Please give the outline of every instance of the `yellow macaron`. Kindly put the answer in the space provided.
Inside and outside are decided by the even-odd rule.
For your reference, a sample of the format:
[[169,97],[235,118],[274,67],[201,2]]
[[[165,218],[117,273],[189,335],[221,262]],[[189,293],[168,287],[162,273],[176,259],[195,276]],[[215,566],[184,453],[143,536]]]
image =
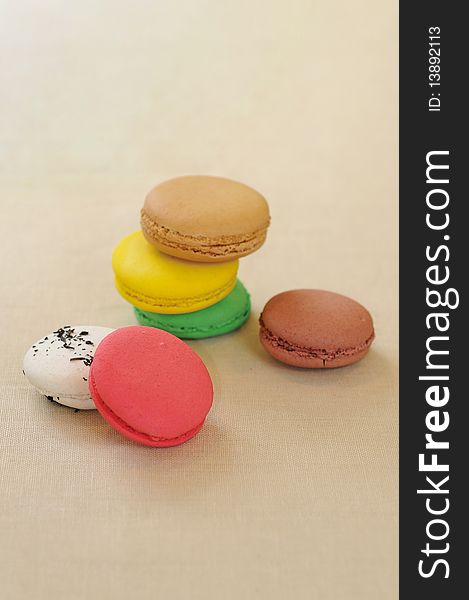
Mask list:
[[220,263],[196,263],[172,257],[161,252],[146,241],[141,231],[137,231],[123,238],[112,254],[112,266],[114,271],[116,288],[122,297],[134,306],[146,311],[167,314],[179,314],[197,311],[217,303],[230,293],[235,286],[238,268],[238,260]]

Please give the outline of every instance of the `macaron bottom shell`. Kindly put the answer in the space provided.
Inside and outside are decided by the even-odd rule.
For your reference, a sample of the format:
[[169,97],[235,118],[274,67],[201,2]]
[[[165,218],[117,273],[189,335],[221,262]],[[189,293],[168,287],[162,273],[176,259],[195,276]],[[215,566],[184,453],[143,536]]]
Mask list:
[[152,447],[173,447],[184,443],[189,440],[197,434],[204,424],[205,420],[197,426],[185,433],[171,439],[156,436],[152,436],[146,433],[138,431],[129,425],[109,408],[103,401],[96,388],[94,381],[92,371],[90,374],[90,391],[94,400],[95,407],[101,415],[113,428],[119,432],[125,437],[140,444]]
[[146,295],[125,285],[121,279],[115,277],[115,286],[120,295],[129,303],[145,311],[151,312],[156,311],[161,314],[181,314],[199,311],[212,305],[220,301],[224,298],[235,288],[236,278],[234,278],[226,284],[215,290],[203,296],[197,297],[173,299],[158,298]]
[[68,408],[72,408],[78,410],[92,410],[97,409],[93,401],[90,397],[89,394],[84,396],[70,396],[62,394],[58,396],[43,390],[37,390],[40,394],[44,396],[49,400],[64,406]]
[[272,334],[264,328],[261,328],[259,338],[262,345],[271,356],[279,361],[291,366],[308,369],[332,369],[347,366],[359,361],[366,356],[373,340],[374,336],[365,343],[365,347],[348,348],[334,353],[327,353],[323,350],[308,348],[290,348],[282,341],[274,340]]
[[256,251],[264,244],[267,234],[267,227],[260,230],[236,236],[228,236],[211,239],[203,236],[191,237],[158,225],[142,210],[141,217],[141,224],[143,233],[147,241],[155,246],[159,251],[181,259],[197,262],[207,262],[211,263],[232,261],[250,254]]

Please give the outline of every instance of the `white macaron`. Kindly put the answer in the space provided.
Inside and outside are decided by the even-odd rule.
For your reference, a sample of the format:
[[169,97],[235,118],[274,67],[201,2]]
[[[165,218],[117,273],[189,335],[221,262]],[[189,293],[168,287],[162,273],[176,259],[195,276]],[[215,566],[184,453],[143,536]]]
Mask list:
[[28,380],[40,393],[61,404],[78,409],[96,409],[88,390],[88,381],[89,369],[97,346],[113,329],[98,326],[66,325],[38,340],[26,353],[23,363],[23,371]]

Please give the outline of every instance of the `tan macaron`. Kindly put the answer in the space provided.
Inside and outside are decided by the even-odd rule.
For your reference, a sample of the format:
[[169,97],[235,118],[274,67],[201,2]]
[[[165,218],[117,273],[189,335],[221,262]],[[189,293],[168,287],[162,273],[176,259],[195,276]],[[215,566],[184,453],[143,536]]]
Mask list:
[[164,253],[180,258],[201,262],[220,262],[229,261],[252,253],[264,243],[270,220],[268,204],[263,196],[253,189],[241,183],[225,178],[199,175],[180,177],[163,182],[151,190],[145,200],[141,213],[141,226],[146,239]]

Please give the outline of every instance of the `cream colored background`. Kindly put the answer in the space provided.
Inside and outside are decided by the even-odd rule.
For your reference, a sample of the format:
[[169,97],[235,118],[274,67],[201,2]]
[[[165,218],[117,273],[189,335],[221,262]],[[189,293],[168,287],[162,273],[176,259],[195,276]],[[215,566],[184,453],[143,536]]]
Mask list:
[[[389,0],[308,0],[64,1],[3,0],[0,5],[1,299],[0,597],[5,600],[254,599],[386,600],[397,597],[397,2]],[[59,325],[91,323],[116,327],[134,323],[130,309],[114,290],[109,256],[119,237],[138,227],[138,212],[146,191],[159,180],[185,173],[211,173],[235,178],[259,188],[271,202],[272,224],[264,249],[242,261],[240,276],[253,295],[253,316],[238,334],[191,344],[206,362],[216,386],[215,405],[201,434],[188,444],[167,451],[137,447],[109,429],[96,412],[74,412],[43,400],[21,375],[21,357],[31,343]],[[366,304],[375,318],[377,337],[370,355],[361,363],[338,371],[310,372],[285,367],[268,358],[257,342],[257,316],[265,301],[279,290],[310,286],[343,292]]]

